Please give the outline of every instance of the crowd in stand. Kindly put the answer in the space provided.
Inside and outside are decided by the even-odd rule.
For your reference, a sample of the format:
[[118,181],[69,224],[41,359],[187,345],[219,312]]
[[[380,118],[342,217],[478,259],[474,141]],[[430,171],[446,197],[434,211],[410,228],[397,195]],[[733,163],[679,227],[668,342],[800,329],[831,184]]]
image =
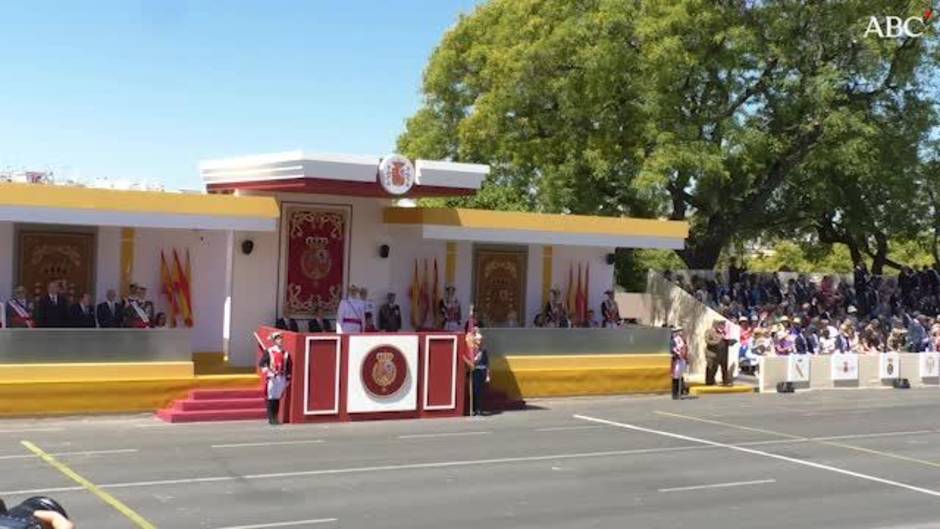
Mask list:
[[889,351],[924,352],[940,351],[940,320],[937,316],[940,305],[940,267],[904,268],[898,277],[871,275],[864,265],[857,266],[851,277],[842,278],[836,275],[825,275],[817,282],[802,274],[783,281],[778,274],[750,273],[732,263],[726,278],[711,279],[693,275],[690,280],[667,272],[667,278],[727,318],[740,324],[741,357],[749,359],[762,355],[857,353],[877,353]]
[[128,296],[119,299],[114,289],[108,290],[104,300],[95,305],[89,292],[78,296],[67,288],[64,280],[51,281],[47,286],[46,292],[40,295],[29,296],[24,286],[17,286],[8,300],[2,304],[3,312],[0,326],[11,328],[148,328],[165,327],[167,319],[164,313],[155,313],[154,304],[147,299],[147,288],[136,284],[130,285]]

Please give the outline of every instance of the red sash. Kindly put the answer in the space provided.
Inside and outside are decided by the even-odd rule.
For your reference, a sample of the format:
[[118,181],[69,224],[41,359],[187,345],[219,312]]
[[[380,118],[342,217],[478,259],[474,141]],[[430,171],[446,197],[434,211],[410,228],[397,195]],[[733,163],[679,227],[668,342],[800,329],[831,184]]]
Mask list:
[[14,299],[12,299],[8,302],[16,314],[13,316],[13,323],[17,325],[24,325],[32,329],[35,325],[33,320],[27,309],[19,304],[20,303]]

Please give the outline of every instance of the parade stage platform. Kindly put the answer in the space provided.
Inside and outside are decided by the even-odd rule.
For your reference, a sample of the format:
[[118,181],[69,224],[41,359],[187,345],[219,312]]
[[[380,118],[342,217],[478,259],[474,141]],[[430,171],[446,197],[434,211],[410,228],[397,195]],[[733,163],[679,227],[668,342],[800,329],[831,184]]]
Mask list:
[[0,495],[10,505],[36,495],[48,495],[61,502],[82,528],[123,529],[135,526],[124,515],[24,448],[20,441],[30,441],[156,527],[222,529],[261,527],[456,529],[607,528],[693,527],[697,529],[768,529],[781,527],[860,528],[935,527],[938,489],[936,463],[940,458],[938,388],[907,390],[818,391],[793,394],[718,395],[707,399],[673,401],[664,396],[537,399],[534,410],[471,418],[288,425],[274,429],[261,421],[170,426],[148,415],[5,421],[0,428]]

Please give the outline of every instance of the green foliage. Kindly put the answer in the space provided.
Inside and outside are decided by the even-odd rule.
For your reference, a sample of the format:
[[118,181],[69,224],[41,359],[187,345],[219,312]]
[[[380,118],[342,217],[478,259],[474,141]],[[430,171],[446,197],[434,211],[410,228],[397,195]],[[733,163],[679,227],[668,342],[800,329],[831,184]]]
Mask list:
[[732,241],[768,236],[815,236],[827,244],[847,245],[854,260],[873,254],[878,262],[887,258],[889,240],[911,239],[932,228],[934,216],[917,213],[930,210],[917,186],[927,179],[920,156],[935,120],[935,93],[924,87],[937,63],[935,31],[919,39],[883,39],[862,37],[870,14],[919,14],[920,7],[902,0],[840,0],[829,2],[789,0],[715,2],[704,0],[491,0],[460,20],[435,49],[423,76],[424,103],[399,139],[399,149],[408,156],[487,163],[493,168],[477,198],[444,200],[444,204],[616,216],[665,217],[690,221],[691,235],[680,256],[691,268],[711,268]]

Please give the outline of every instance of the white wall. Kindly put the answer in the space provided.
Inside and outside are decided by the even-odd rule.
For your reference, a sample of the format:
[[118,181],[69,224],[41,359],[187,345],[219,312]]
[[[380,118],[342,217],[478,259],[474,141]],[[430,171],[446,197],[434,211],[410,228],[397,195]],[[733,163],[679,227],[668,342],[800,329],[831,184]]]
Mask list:
[[14,252],[14,225],[10,222],[0,222],[0,300],[5,300],[9,298],[15,285],[13,285],[14,277],[14,272],[13,268],[15,259]]
[[[226,249],[226,232],[217,231],[152,229],[136,229],[135,233],[133,281],[148,288],[148,298],[154,302],[157,312],[170,312],[167,298],[161,294],[160,251],[164,250],[168,260],[168,265],[172,265],[172,249],[177,248],[181,263],[185,267],[185,251],[189,248],[192,271],[191,291],[195,324],[192,333],[192,347],[194,352],[204,351],[213,352],[222,351],[222,334],[225,293]],[[115,277],[115,285],[120,278]]]
[[98,227],[97,244],[95,290],[95,304],[104,300],[108,289],[114,289],[120,294],[120,282],[121,278],[120,265],[121,243],[121,228],[113,227]]
[[560,289],[563,298],[567,292],[570,266],[574,265],[573,277],[575,286],[577,286],[578,264],[582,264],[582,271],[589,263],[590,267],[588,308],[594,310],[596,319],[601,320],[600,306],[604,298],[604,292],[612,287],[614,283],[614,266],[606,264],[606,255],[613,252],[613,248],[582,247],[570,246],[553,246],[553,285]]
[[[252,365],[255,361],[256,347],[252,334],[260,324],[272,325],[276,321],[279,238],[277,232],[235,232],[229,241],[231,245],[231,274],[232,272],[228,345],[227,353],[231,364],[242,366]],[[253,240],[254,248],[250,255],[245,255],[241,249],[242,242],[248,239]]]
[[[387,228],[386,234],[392,241],[389,262],[389,275],[391,279],[383,288],[371,287],[379,303],[383,302],[386,291],[394,291],[402,311],[403,328],[412,329],[410,318],[412,302],[409,296],[414,270],[415,262],[417,258],[419,278],[423,278],[425,261],[427,261],[429,282],[433,286],[433,269],[434,259],[437,259],[440,290],[443,295],[446,279],[446,242],[442,241],[421,239],[418,230],[414,228],[394,226]],[[460,285],[466,290],[467,296],[459,297],[465,314],[468,309],[469,289],[469,277],[466,285]],[[462,283],[458,273],[455,282]]]

